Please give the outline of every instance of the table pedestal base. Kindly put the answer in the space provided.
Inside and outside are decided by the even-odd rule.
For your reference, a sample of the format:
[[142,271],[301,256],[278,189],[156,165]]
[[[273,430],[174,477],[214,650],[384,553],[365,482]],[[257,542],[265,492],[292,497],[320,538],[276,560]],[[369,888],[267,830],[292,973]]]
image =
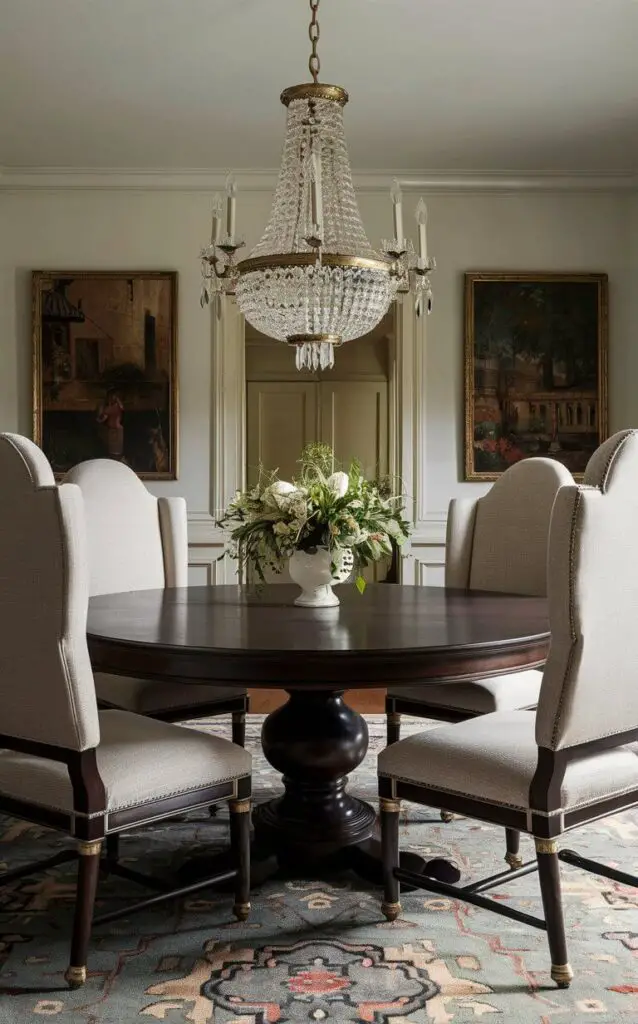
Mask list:
[[329,814],[313,816],[311,807],[291,803],[288,795],[255,807],[253,817],[255,831],[263,846],[275,850],[280,863],[300,861],[306,863],[323,861],[342,849],[366,840],[372,835],[375,822],[375,812],[369,804],[348,795],[344,792],[329,803]]
[[[374,838],[376,821],[374,809],[367,803],[346,793],[347,777],[362,762],[368,748],[368,730],[364,718],[344,702],[342,691],[289,691],[289,701],[267,717],[262,728],[262,746],[267,760],[283,777],[285,792],[282,796],[254,808],[253,819],[255,834],[252,855],[252,873],[256,885],[273,875],[309,877],[348,868],[372,884],[382,884],[381,844]],[[427,862],[417,854],[406,852],[401,855],[401,867],[447,882],[457,882],[461,873],[447,861],[438,859]],[[187,863],[179,874],[185,879],[193,879],[193,872],[212,874],[213,861],[198,857],[198,864]],[[220,858],[216,857],[214,867],[218,871]]]

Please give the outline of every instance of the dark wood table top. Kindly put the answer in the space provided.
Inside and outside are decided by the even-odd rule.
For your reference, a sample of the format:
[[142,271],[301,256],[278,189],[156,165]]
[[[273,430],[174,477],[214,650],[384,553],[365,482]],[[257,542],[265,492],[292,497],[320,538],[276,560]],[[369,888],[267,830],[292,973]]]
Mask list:
[[347,584],[339,587],[340,607],[325,609],[298,608],[292,604],[299,588],[288,585],[270,585],[258,593],[246,587],[220,586],[142,591],[100,596],[90,601],[88,624],[89,647],[95,670],[153,678],[283,688],[323,688],[379,687],[394,683],[475,678],[543,664],[549,645],[547,601],[539,598],[388,584],[369,585],[363,595]]

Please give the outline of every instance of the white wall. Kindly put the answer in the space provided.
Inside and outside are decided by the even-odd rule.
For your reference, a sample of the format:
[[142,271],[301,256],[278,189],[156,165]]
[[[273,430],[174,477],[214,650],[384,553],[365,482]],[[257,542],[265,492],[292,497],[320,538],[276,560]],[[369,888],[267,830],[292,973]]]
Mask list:
[[[468,270],[605,270],[610,276],[610,408],[612,429],[638,424],[638,347],[635,343],[638,299],[631,297],[638,262],[638,197],[622,192],[441,192],[428,196],[430,250],[439,264],[434,277],[435,305],[426,327],[426,452],[427,505],[431,544],[440,549],[445,510],[451,496],[485,489],[485,485],[462,483],[463,322],[463,271]],[[0,192],[0,429],[31,432],[31,336],[30,270],[35,269],[176,269],[179,276],[180,480],[152,485],[157,493],[183,493],[193,514],[209,511],[211,354],[211,313],[200,310],[198,250],[209,230],[210,192],[120,190],[106,189]],[[270,195],[262,191],[242,192],[238,206],[238,226],[251,246],[261,233],[270,208]],[[363,192],[359,202],[370,239],[376,244],[390,232],[391,210],[387,192]],[[441,552],[431,552],[436,566]],[[406,205],[417,199],[408,195]]]

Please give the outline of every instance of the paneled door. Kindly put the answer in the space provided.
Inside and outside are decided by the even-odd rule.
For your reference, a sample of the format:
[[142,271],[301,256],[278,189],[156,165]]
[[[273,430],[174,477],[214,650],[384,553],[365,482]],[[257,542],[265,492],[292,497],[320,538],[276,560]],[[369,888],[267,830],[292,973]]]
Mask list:
[[353,459],[358,459],[366,476],[382,476],[388,473],[388,386],[386,381],[312,381],[276,382],[266,381],[247,383],[247,478],[250,486],[256,482],[260,463],[266,470],[277,470],[280,478],[289,479],[299,471],[297,461],[305,444],[317,440],[330,444],[334,450],[336,462],[346,468]]
[[298,472],[298,461],[303,446],[319,437],[318,400],[317,382],[305,382],[300,380],[295,382],[251,381],[247,382],[247,480],[250,487],[256,483],[260,465],[269,470],[277,470],[280,478],[288,480]]
[[[386,381],[325,381],[255,382],[247,383],[247,480],[250,487],[257,481],[260,463],[266,470],[277,470],[280,478],[289,480],[299,471],[297,461],[305,444],[318,439],[334,447],[336,463],[347,468],[354,458],[359,461],[366,476],[379,477],[388,473],[388,385]],[[365,572],[370,581],[384,579],[388,567],[385,562],[380,562]],[[289,582],[288,573],[272,577],[272,582]]]
[[[359,462],[366,478],[381,478],[389,473],[388,440],[388,381],[323,381],[320,385],[320,438],[334,449],[336,462],[347,468],[354,459]],[[381,561],[368,567],[363,574],[368,582],[384,580],[390,563]]]
[[385,476],[389,472],[388,449],[388,385],[386,381],[322,381],[319,386],[320,439],[332,446],[337,463],[346,467],[355,459],[361,464],[364,474],[369,477]]

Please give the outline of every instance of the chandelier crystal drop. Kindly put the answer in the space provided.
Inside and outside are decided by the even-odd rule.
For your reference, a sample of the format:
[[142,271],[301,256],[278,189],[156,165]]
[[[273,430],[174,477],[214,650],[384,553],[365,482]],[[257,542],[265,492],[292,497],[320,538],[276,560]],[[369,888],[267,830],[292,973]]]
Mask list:
[[334,348],[368,333],[382,320],[398,290],[406,291],[415,286],[418,313],[426,296],[428,312],[431,305],[429,274],[436,264],[427,257],[425,227],[427,215],[422,199],[417,209],[420,254],[403,238],[401,190],[397,181],[392,188],[395,239],[385,243],[383,256],[375,251],[368,241],[357,204],[346,145],[343,112],[349,96],[342,87],[318,83],[320,65],[317,53],[319,0],[309,0],[312,16],[309,32],[312,48],[309,65],[313,81],[285,89],[280,99],[288,111],[282,162],[269,221],[261,239],[248,258],[238,263],[235,256],[244,243],[235,237],[236,186],[231,176],[227,183],[226,234],[221,238],[222,202],[217,196],[214,201],[211,243],[202,252],[202,305],[233,291],[245,320],[262,333],[296,347],[297,369],[326,369],[334,364]]

